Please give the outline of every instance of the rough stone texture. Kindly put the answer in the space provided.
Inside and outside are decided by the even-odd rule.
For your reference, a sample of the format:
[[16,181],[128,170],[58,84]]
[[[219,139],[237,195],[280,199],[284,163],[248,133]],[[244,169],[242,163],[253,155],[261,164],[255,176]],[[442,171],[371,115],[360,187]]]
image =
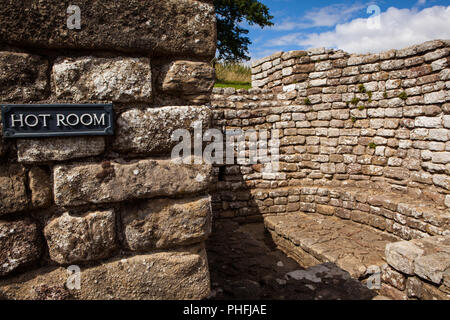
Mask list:
[[[71,298],[86,300],[161,300],[166,299],[191,300],[204,299],[210,294],[209,274],[206,254],[203,246],[194,246],[189,248],[166,252],[160,252],[134,256],[129,258],[116,258],[97,266],[82,268],[81,290],[69,290]],[[36,298],[36,288],[40,288],[43,284],[53,287],[63,287],[67,280],[68,274],[66,268],[44,268],[37,271],[0,282],[0,294],[9,299],[31,299]]]
[[3,131],[2,116],[0,111],[0,157],[2,157],[7,153],[9,146],[9,142],[4,139],[3,138]]
[[122,219],[124,234],[124,240],[126,247],[134,251],[148,251],[155,248],[162,249],[201,242],[207,238],[211,231],[211,226],[210,197],[203,197],[201,198],[174,200],[160,199],[143,202],[131,208],[127,206],[122,213]]
[[[208,193],[215,179],[213,165],[205,165],[198,159],[187,164],[169,161],[172,148],[180,142],[170,140],[175,129],[186,129],[193,133],[192,125],[201,123],[203,132],[211,128],[212,114],[209,107],[211,93],[215,78],[214,69],[208,64],[216,49],[216,19],[212,0],[96,1],[81,0],[76,3],[31,0],[20,3],[4,1],[0,15],[0,102],[7,104],[97,104],[114,103],[114,123],[120,125],[115,135],[107,137],[71,137],[28,139],[3,139],[1,120],[0,127],[0,299],[64,300],[69,299],[203,299],[209,297],[210,283],[204,243],[211,231],[211,201]],[[83,267],[81,291],[69,290],[65,283],[69,275],[65,268],[72,264]],[[72,30],[69,23],[76,19],[77,6],[81,9],[81,30]]]
[[113,142],[113,148],[117,151],[125,154],[129,153],[140,154],[159,154],[170,153],[173,147],[179,143],[179,141],[172,141],[171,137],[175,130],[180,129],[186,129],[193,135],[194,130],[192,126],[194,122],[201,122],[203,131],[207,129],[211,126],[211,111],[206,107],[176,106],[172,107],[150,108],[144,110],[138,109],[132,109],[124,112],[118,118],[115,139]]
[[60,264],[68,264],[108,258],[116,247],[115,216],[114,211],[99,211],[87,213],[81,217],[73,216],[66,212],[62,216],[55,218],[46,225],[44,229],[44,235],[48,244],[50,258],[54,261]]
[[421,278],[436,284],[439,285],[442,281],[446,270],[450,268],[450,237],[437,236],[421,239],[414,239],[410,241],[425,252],[422,255],[414,259],[414,273]]
[[107,161],[101,164],[71,165],[59,165],[54,168],[54,196],[56,204],[64,206],[72,206],[93,203],[119,202],[126,200],[158,197],[180,195],[206,191],[210,185],[212,177],[212,165],[182,164],[169,160],[142,160],[137,162],[126,164],[121,164]]
[[17,142],[17,152],[19,162],[28,163],[59,161],[63,161],[72,159],[76,159],[99,155],[105,151],[105,138],[101,137],[72,137],[70,138],[56,138],[34,139],[19,139]]
[[[446,290],[443,285],[447,264],[442,244],[420,246],[417,240],[450,235],[449,154],[450,125],[446,121],[450,110],[447,93],[450,83],[443,83],[448,80],[448,41],[433,41],[422,45],[370,55],[350,55],[334,50],[318,49],[308,51],[308,56],[277,62],[278,54],[260,60],[252,65],[253,90],[214,89],[212,98],[215,126],[234,127],[245,130],[256,128],[276,128],[280,136],[280,171],[275,175],[263,175],[259,165],[237,165],[220,168],[221,179],[213,196],[214,215],[220,218],[233,218],[239,221],[252,221],[263,215],[266,219],[286,219],[286,223],[281,227],[270,230],[276,244],[306,266],[345,257],[350,261],[347,268],[365,264],[357,259],[351,263],[350,258],[357,255],[353,252],[362,242],[358,240],[352,246],[330,231],[330,225],[312,217],[319,213],[323,215],[322,219],[341,219],[336,225],[346,225],[357,234],[365,234],[365,230],[378,231],[409,241],[385,252],[385,243],[380,246],[369,243],[363,246],[378,253],[379,261],[392,259],[384,275],[384,294],[397,299],[405,299],[405,281],[412,276],[423,280],[431,289],[422,297],[440,296]],[[300,212],[301,218],[289,220],[293,212]],[[315,235],[309,235],[308,230],[315,230]],[[430,251],[429,246],[437,248]]]
[[12,102],[28,102],[32,100],[40,100],[45,98],[48,84],[47,77],[48,61],[39,56],[24,53],[0,51],[0,97],[3,102],[11,101]]
[[13,221],[9,222],[5,221],[0,221],[0,276],[6,275],[21,267],[29,265],[39,259],[42,250],[41,245],[41,241],[39,231],[37,225],[27,218],[23,220]]
[[407,300],[407,298],[408,298],[406,293],[399,290],[384,283],[383,282],[380,290],[380,294],[386,296],[387,296],[395,300]]
[[386,260],[390,266],[394,267],[397,270],[409,275],[414,275],[414,261],[416,257],[423,255],[424,251],[412,243],[405,241],[400,241],[402,242],[391,243],[386,246],[386,250],[385,252],[386,256]]
[[44,170],[38,167],[34,167],[30,169],[28,175],[29,185],[31,193],[31,205],[35,208],[43,208],[47,207],[51,204],[52,200],[52,184],[50,174]]
[[423,300],[450,300],[450,294],[446,294],[430,284],[426,283],[415,277],[410,277],[407,281],[406,291],[409,297],[413,298],[417,298]]
[[215,80],[215,70],[210,64],[202,62],[182,61],[175,61],[163,66],[159,76],[159,80],[162,91],[173,93],[186,94],[209,93],[213,88]]
[[55,88],[55,94],[58,99],[67,99],[73,101],[85,101],[89,100],[100,101],[115,101],[120,102],[137,101],[150,102],[152,98],[152,79],[150,59],[146,58],[98,58],[90,56],[74,59],[67,58],[56,61],[53,66],[52,77]]
[[383,282],[387,283],[397,289],[401,290],[401,291],[405,290],[406,286],[406,277],[402,274],[389,267],[386,263],[382,268],[381,273]]
[[0,216],[10,213],[25,210],[28,205],[28,201],[25,184],[26,180],[26,171],[24,167],[19,165],[0,165]]
[[450,238],[443,236],[437,236],[433,237],[428,237],[420,239],[414,239],[408,242],[404,242],[393,243],[386,246],[386,256],[388,264],[400,271],[412,276],[407,278],[406,285],[406,291],[409,297],[426,300],[441,299],[450,299],[450,293],[446,284],[446,280],[447,274],[450,269]]
[[[450,201],[449,160],[448,147],[450,135],[447,119],[450,108],[446,98],[448,85],[439,80],[447,73],[425,64],[424,55],[430,53],[427,57],[440,56],[449,51],[439,49],[448,45],[446,41],[438,41],[433,45],[420,45],[373,55],[350,55],[334,50],[312,50],[322,53],[281,62],[282,67],[276,66],[277,55],[265,58],[255,63],[252,71],[255,84],[251,90],[234,90],[214,88],[212,98],[214,127],[226,126],[246,130],[256,128],[277,128],[280,135],[280,172],[276,175],[262,175],[255,167],[241,165],[227,172],[217,194],[216,208],[218,216],[250,219],[260,214],[302,211],[334,214],[393,234],[407,240],[427,236],[441,235],[450,233],[448,221]],[[393,204],[375,205],[373,210],[365,201],[344,200],[326,196],[317,197],[313,200],[297,200],[287,203],[287,195],[280,199],[234,199],[229,194],[243,193],[247,190],[293,188],[305,186],[356,188],[370,193],[374,190],[380,191],[382,197],[396,198]],[[397,204],[407,204],[409,214],[396,211]],[[386,70],[380,71],[383,62]],[[426,214],[434,218],[425,218]]]
[[416,274],[422,278],[430,281],[436,284],[440,284],[443,278],[443,274],[450,266],[450,253],[441,252],[443,253],[438,253],[420,257],[415,260],[414,269]]
[[115,50],[130,51],[139,51],[155,55],[169,55],[204,56],[210,58],[214,57],[216,46],[215,11],[211,3],[189,0],[144,0],[120,1],[112,3],[106,3],[102,1],[81,0],[76,3],[81,11],[81,30],[68,30],[66,23],[68,18],[67,9],[72,4],[70,1],[44,2],[34,0],[27,2],[8,2],[4,4],[0,16],[2,23],[0,30],[0,41],[15,45],[54,48]]

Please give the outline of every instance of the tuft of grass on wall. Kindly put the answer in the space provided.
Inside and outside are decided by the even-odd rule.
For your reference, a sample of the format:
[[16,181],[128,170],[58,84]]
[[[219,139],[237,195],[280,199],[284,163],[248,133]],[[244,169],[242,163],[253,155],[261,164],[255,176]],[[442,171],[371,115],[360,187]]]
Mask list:
[[216,62],[215,66],[216,74],[216,82],[215,87],[218,87],[222,88],[231,87],[238,89],[251,89],[251,68],[252,67],[237,63],[232,63]]
[[251,84],[247,83],[229,82],[216,82],[215,85],[215,87],[220,88],[227,88],[231,87],[237,89],[247,89],[247,90],[252,88]]
[[404,91],[399,94],[399,98],[403,100],[407,100],[408,97],[405,91]]

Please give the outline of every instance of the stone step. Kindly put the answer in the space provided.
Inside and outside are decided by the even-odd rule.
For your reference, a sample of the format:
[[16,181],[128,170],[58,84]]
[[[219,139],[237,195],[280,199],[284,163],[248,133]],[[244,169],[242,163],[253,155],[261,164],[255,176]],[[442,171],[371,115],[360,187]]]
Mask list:
[[374,273],[385,264],[385,246],[389,243],[399,241],[399,237],[347,220],[343,220],[334,216],[324,216],[319,214],[291,213],[290,214],[265,217],[265,225],[270,232],[275,243],[287,254],[292,257],[302,266],[306,268],[322,263],[331,262],[349,273],[353,277],[357,279],[364,279]]
[[450,209],[438,206],[435,202],[410,195],[385,191],[378,189],[366,189],[347,187],[312,186],[308,187],[288,187],[271,190],[260,189],[251,191],[261,212],[268,214],[284,214],[288,212],[297,212],[318,213],[329,216],[333,215],[343,219],[347,219],[391,233],[406,240],[438,235],[450,235]]

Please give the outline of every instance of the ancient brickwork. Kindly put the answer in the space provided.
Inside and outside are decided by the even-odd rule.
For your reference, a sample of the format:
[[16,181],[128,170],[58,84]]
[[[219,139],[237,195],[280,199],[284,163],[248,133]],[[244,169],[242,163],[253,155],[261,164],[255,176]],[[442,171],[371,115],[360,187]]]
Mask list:
[[397,299],[450,300],[450,269],[448,265],[450,258],[450,237],[435,236],[430,238],[416,239],[409,241],[404,241],[388,244],[385,249],[385,254],[387,263],[382,271],[382,276],[383,284],[381,290],[382,294],[389,295]]
[[[31,1],[6,3],[0,14],[0,103],[114,103],[116,131],[114,136],[28,139],[0,139],[0,297],[11,299],[75,298],[80,299],[200,299],[208,296],[210,288],[208,267],[203,243],[211,231],[211,210],[209,191],[213,176],[212,165],[174,163],[170,159],[172,131],[184,128],[191,130],[192,121],[202,121],[204,129],[211,126],[211,111],[202,104],[208,103],[214,80],[214,71],[208,61],[215,53],[216,33],[214,8],[211,1],[180,0],[162,1],[116,1],[112,4],[92,0],[76,2],[81,10],[81,30],[71,30],[66,27],[68,1],[51,2]],[[65,268],[74,264],[81,268],[81,288],[70,288],[66,284],[69,274]]]
[[[252,221],[266,216],[266,223],[278,242],[289,254],[318,262],[335,261],[332,254],[324,258],[323,248],[311,257],[305,258],[304,252],[315,252],[307,243],[300,255],[301,232],[281,220],[294,221],[300,219],[296,212],[341,219],[354,226],[367,227],[400,240],[411,241],[450,236],[450,71],[449,40],[435,40],[400,50],[392,50],[378,54],[350,55],[341,51],[318,49],[305,51],[281,52],[255,62],[252,67],[253,88],[249,90],[214,89],[212,99],[215,126],[228,129],[262,129],[277,132],[280,139],[280,164],[278,172],[271,174],[264,173],[262,164],[218,166],[219,180],[212,198],[215,217]],[[384,253],[385,242],[374,243],[374,250]],[[450,268],[450,256],[443,253],[442,264]],[[279,216],[281,226],[267,220],[271,216]],[[324,239],[326,232],[322,226],[316,230],[324,236],[316,241],[332,241]],[[409,295],[410,298],[430,298],[425,293],[422,297]],[[389,284],[384,283],[384,292],[389,291]],[[435,285],[443,286],[440,279]],[[404,271],[396,269],[392,274]],[[287,235],[292,231],[293,237]]]

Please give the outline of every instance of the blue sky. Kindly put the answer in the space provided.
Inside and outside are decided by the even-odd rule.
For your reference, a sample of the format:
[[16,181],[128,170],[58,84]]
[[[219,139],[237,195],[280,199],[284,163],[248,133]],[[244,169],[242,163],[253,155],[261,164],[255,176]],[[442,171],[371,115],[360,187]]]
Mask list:
[[[259,0],[269,7],[275,23],[274,27],[262,29],[256,26],[244,26],[250,30],[249,37],[253,43],[249,47],[252,60],[261,58],[279,51],[299,50],[318,47],[337,48],[353,53],[379,52],[393,48],[399,49],[433,39],[450,39],[450,0],[381,1],[328,1],[320,0],[310,1],[288,0]],[[368,13],[369,6],[374,9]],[[379,7],[379,16],[377,11]]]

